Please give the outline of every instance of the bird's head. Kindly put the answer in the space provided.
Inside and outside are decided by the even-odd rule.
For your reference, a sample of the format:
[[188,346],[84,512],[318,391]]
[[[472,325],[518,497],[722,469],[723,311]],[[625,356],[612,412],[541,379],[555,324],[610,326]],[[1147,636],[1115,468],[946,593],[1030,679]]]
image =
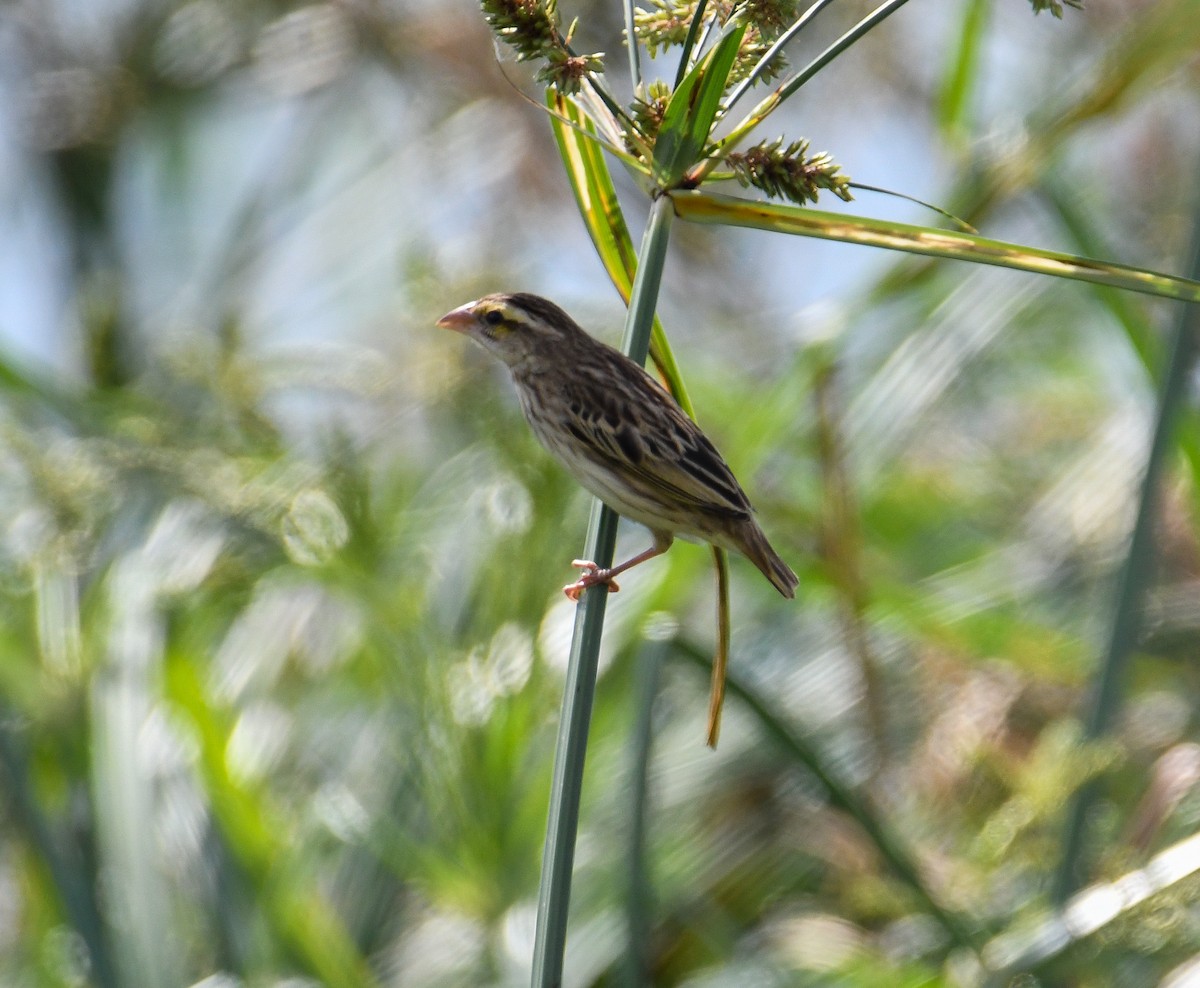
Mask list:
[[546,299],[526,293],[488,295],[454,309],[437,321],[436,326],[464,333],[493,353],[513,369],[534,363],[561,352],[562,345],[583,332],[561,308]]

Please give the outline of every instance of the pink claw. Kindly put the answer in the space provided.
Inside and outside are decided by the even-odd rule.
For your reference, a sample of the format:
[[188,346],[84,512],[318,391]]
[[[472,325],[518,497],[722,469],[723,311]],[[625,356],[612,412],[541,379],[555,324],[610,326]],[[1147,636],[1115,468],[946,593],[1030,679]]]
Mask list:
[[583,592],[594,585],[606,584],[610,593],[618,592],[619,588],[617,583],[593,562],[586,560],[577,559],[572,561],[573,566],[580,568],[583,572],[579,580],[563,587],[564,594],[573,601],[578,602]]

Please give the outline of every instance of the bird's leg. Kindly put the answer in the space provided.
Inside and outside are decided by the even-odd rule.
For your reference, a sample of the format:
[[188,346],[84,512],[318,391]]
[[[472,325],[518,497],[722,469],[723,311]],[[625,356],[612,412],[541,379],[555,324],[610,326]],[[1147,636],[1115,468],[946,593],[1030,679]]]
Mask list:
[[673,542],[673,534],[665,532],[654,532],[654,544],[648,549],[613,567],[605,569],[588,560],[577,559],[572,561],[572,565],[579,568],[583,571],[579,580],[562,588],[567,597],[574,601],[578,601],[583,592],[593,586],[601,584],[607,585],[609,592],[614,593],[620,590],[613,577],[643,562],[666,552]]

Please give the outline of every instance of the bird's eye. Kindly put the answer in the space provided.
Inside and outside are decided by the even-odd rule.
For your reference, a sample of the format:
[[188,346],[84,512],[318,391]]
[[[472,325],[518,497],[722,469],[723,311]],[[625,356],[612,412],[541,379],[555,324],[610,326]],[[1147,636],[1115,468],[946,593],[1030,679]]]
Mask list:
[[498,310],[489,310],[483,317],[484,322],[490,325],[495,326],[499,325],[505,320],[502,312]]

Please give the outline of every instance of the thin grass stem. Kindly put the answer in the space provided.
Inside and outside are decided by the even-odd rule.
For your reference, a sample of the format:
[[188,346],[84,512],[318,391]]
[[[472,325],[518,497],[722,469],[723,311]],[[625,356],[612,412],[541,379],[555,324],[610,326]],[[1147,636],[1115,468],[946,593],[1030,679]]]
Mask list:
[[983,43],[991,10],[991,0],[968,0],[963,9],[961,25],[938,95],[936,107],[939,129],[958,146],[962,146],[973,125],[969,117],[982,60]]
[[708,747],[715,749],[718,744],[725,694],[731,631],[731,620],[729,598],[729,574],[727,552],[718,546],[711,546],[717,578],[717,626],[718,630],[716,648],[713,660],[710,690],[710,699],[706,737]]
[[[1090,742],[1109,734],[1118,714],[1127,680],[1127,671],[1141,631],[1143,597],[1153,577],[1154,531],[1162,473],[1172,444],[1176,423],[1187,397],[1200,334],[1200,303],[1181,305],[1174,330],[1166,374],[1162,383],[1153,435],[1142,482],[1132,537],[1118,580],[1105,655],[1096,681],[1084,738]],[[1082,884],[1088,816],[1100,792],[1097,779],[1079,788],[1068,810],[1063,852],[1053,892],[1054,901],[1061,904]],[[1191,279],[1200,279],[1200,209],[1195,222],[1189,269]]]
[[[536,924],[532,988],[560,988],[562,977],[572,873],[588,735],[608,591],[601,584],[586,590],[577,609],[564,692],[563,708],[557,738]],[[630,300],[622,350],[639,364],[645,363],[674,209],[668,197],[662,197],[654,202],[644,235]],[[606,506],[595,500],[584,554],[602,568],[612,565],[618,516]]]
[[727,114],[759,79],[770,63],[819,12],[835,0],[818,0],[799,17],[770,47],[759,60],[752,71],[731,94],[725,104],[724,109]]
[[640,61],[640,49],[634,27],[635,8],[633,0],[625,0],[624,11],[626,42],[631,83],[633,92],[637,92],[642,80]]
[[690,180],[698,183],[714,169],[727,151],[732,150],[742,138],[755,128],[779,105],[786,100],[829,63],[877,25],[905,4],[909,0],[887,0],[834,42],[806,66],[761,101],[741,123],[715,145],[709,158],[689,175]]

